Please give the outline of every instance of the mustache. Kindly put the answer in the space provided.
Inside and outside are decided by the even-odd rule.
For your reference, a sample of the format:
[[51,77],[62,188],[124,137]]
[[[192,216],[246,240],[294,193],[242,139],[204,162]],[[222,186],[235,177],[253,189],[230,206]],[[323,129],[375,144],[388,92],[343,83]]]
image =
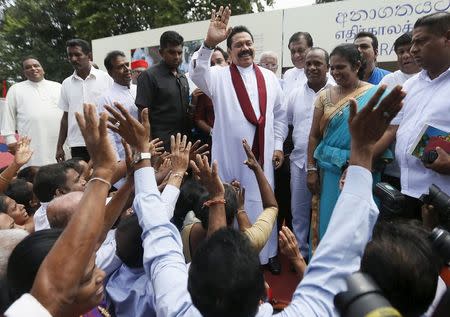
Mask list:
[[242,56],[247,54],[251,56],[253,56],[252,51],[248,50],[244,50],[246,51],[242,51],[238,53],[238,57],[242,57]]

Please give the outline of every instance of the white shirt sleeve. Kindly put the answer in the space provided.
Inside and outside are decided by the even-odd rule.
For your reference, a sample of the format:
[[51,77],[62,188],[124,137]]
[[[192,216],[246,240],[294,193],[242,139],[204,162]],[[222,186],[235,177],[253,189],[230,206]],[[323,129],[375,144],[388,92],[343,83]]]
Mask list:
[[212,86],[212,73],[210,65],[210,61],[213,50],[204,47],[203,43],[201,47],[197,52],[195,52],[191,60],[189,67],[189,76],[194,83],[205,94],[212,99],[214,92]]
[[168,213],[168,218],[170,219],[173,217],[174,211],[180,192],[179,188],[176,187],[172,185],[168,184],[169,185],[166,185],[162,193],[161,192],[161,197],[162,201],[168,205],[167,211]]
[[37,300],[30,294],[24,294],[10,306],[4,314],[5,317],[22,317],[26,316],[41,317],[53,317],[45,308],[45,307],[40,304],[38,300]]
[[[58,101],[58,107],[64,111],[64,112],[68,112],[69,110],[69,104],[68,99],[66,95],[67,84],[64,81],[61,88],[59,103]],[[65,80],[69,80],[71,79],[67,79]]]

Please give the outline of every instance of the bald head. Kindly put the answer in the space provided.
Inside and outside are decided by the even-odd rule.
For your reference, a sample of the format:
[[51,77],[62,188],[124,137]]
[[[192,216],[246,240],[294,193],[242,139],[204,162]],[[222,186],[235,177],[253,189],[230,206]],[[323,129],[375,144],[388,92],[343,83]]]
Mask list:
[[5,278],[8,260],[13,250],[19,242],[21,242],[28,234],[28,232],[22,229],[7,229],[5,230],[0,230],[0,279]]
[[79,203],[84,193],[80,191],[75,191],[64,195],[54,198],[49,204],[47,208],[47,217],[51,228],[64,229],[67,225],[71,218],[74,213],[77,212]]
[[275,52],[271,51],[266,51],[261,54],[259,60],[259,64],[260,66],[270,70],[275,73],[277,73],[276,72],[278,68],[278,56]]

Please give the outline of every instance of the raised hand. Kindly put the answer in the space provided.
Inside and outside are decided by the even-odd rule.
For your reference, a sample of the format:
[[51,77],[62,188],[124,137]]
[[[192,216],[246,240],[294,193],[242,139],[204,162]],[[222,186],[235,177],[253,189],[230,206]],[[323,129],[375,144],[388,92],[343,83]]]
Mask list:
[[401,90],[401,86],[396,87],[377,105],[386,89],[386,85],[382,85],[363,109],[357,112],[357,107],[356,100],[350,99],[350,106],[349,127],[351,135],[351,150],[352,150],[350,162],[351,164],[364,166],[371,171],[371,164],[375,143],[381,138],[388,127],[391,120],[395,117],[402,107],[402,101],[406,94]]
[[231,185],[235,191],[237,196],[238,207],[238,211],[240,210],[244,210],[245,208],[245,188],[242,187],[239,181],[235,180],[234,179],[231,183]]
[[100,172],[101,176],[107,180],[110,181],[113,174],[116,168],[116,156],[108,135],[106,126],[108,118],[107,113],[103,113],[100,117],[99,121],[95,104],[83,104],[83,116],[79,113],[75,113],[76,119],[86,144],[87,149],[90,155],[94,172]]
[[219,176],[218,171],[218,166],[217,161],[212,162],[212,167],[210,167],[207,156],[203,156],[197,155],[196,162],[191,161],[191,167],[196,177],[205,188],[207,188],[211,198],[218,197],[223,198],[225,190],[222,182]]
[[14,156],[14,161],[18,166],[22,166],[28,162],[32,156],[33,152],[30,147],[31,138],[30,140],[30,138],[25,136],[26,137],[21,137],[17,143],[16,144],[16,148]]
[[279,244],[280,252],[284,255],[290,260],[294,267],[298,275],[302,276],[306,268],[306,263],[299,250],[298,244],[296,239],[294,235],[291,230],[287,226],[283,226],[279,233]]
[[246,139],[243,139],[242,142],[244,150],[247,156],[247,158],[244,162],[244,164],[248,166],[251,170],[255,171],[256,169],[261,168],[248,143]]
[[227,5],[224,9],[222,5],[217,12],[213,9],[211,13],[211,18],[210,23],[205,41],[205,44],[209,47],[214,47],[226,39],[231,32],[232,28],[228,26],[229,19],[231,14],[231,11]]
[[160,156],[162,155],[164,151],[163,142],[159,138],[155,138],[149,142],[149,152],[151,153],[152,157]]
[[198,140],[192,145],[190,152],[190,160],[195,160],[195,159],[197,155],[198,154],[202,156],[210,154],[209,153],[208,149],[209,145],[208,144],[204,144],[200,146],[201,142],[202,141]]
[[180,133],[177,133],[176,137],[172,135],[171,138],[171,152],[170,157],[172,168],[172,173],[177,173],[183,176],[187,169],[189,165],[189,154],[192,145],[191,142],[187,142],[187,136],[184,134],[182,138]]
[[148,115],[148,110],[146,107],[141,113],[141,118],[142,122],[140,122],[130,115],[130,113],[119,103],[113,103],[118,110],[117,112],[112,106],[105,105],[105,109],[113,116],[109,118],[108,128],[114,132],[118,133],[124,140],[139,152],[149,152],[150,126]]

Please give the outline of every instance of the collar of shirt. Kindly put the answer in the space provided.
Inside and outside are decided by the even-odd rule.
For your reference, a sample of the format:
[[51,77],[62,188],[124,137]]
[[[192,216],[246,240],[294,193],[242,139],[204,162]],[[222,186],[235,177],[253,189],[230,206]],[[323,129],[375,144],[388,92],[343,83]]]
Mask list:
[[249,73],[253,71],[253,64],[247,67],[243,67],[236,65],[240,73],[245,74]]
[[99,71],[95,68],[91,66],[89,75],[86,78],[86,79],[82,79],[77,73],[76,70],[74,71],[72,75],[72,79],[81,80],[83,81],[87,79],[90,78],[96,78]]
[[312,88],[309,87],[308,82],[305,82],[304,85],[304,89],[306,90],[310,90],[316,95],[317,95],[323,90],[331,86],[334,86],[335,84],[334,80],[329,76],[327,76],[327,81],[325,85],[321,89],[316,92],[314,92]]
[[427,71],[426,70],[422,70],[419,74],[419,78],[428,82],[432,82],[444,77],[450,72],[450,68],[449,68],[437,77],[435,79],[431,79],[429,76]]
[[158,65],[166,70],[167,70],[167,72],[171,75],[175,76],[176,77],[180,77],[185,75],[179,70],[181,69],[177,68],[177,75],[174,75],[172,71],[165,62],[164,60],[161,60]]
[[27,83],[32,86],[39,86],[44,84],[46,80],[45,81],[45,77],[44,79],[40,80],[42,81],[36,82],[30,80],[26,80]]
[[131,84],[130,82],[130,87],[121,85],[115,82],[113,82],[112,88],[115,90],[121,90],[125,91],[130,90]]

